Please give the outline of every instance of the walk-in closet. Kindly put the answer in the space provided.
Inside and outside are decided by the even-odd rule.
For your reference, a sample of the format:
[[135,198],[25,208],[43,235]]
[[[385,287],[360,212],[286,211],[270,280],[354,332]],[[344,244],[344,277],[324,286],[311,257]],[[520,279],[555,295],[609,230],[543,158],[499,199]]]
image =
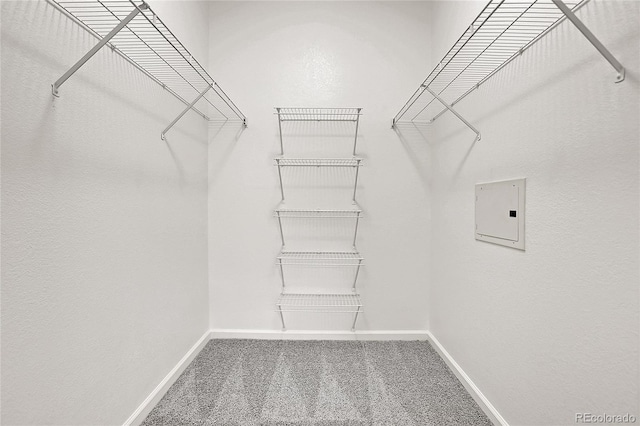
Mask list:
[[419,0],[415,1],[73,0],[5,0],[0,3],[1,278],[0,421],[3,425],[152,426],[210,425],[405,426],[633,424],[640,421],[640,6],[637,0]]

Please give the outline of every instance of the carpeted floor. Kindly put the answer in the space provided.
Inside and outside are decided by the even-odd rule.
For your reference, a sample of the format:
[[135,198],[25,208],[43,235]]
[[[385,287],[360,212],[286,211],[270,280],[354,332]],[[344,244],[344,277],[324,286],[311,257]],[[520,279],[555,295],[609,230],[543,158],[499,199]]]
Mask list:
[[238,340],[213,340],[208,343],[144,421],[144,426],[159,425],[237,425],[241,426],[276,425],[386,425],[393,426],[491,425],[491,423],[429,343],[418,341],[397,341],[393,342]]

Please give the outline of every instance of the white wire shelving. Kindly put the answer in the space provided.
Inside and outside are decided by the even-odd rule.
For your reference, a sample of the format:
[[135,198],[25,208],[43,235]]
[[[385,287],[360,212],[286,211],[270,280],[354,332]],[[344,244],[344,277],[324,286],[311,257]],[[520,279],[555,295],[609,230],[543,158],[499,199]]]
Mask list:
[[283,312],[329,313],[350,313],[355,314],[351,329],[355,331],[355,326],[359,313],[362,312],[362,305],[359,294],[316,294],[294,293],[282,293],[276,303],[284,327],[284,319]]
[[[59,96],[59,88],[98,51],[104,46],[108,46],[182,102],[187,107],[160,133],[163,139],[168,131],[191,109],[204,118],[213,121],[240,121],[246,126],[246,117],[228,96],[157,15],[146,2],[129,0],[47,0],[98,39],[98,43],[52,85],[52,91],[55,96]],[[195,105],[202,99],[207,112]]]
[[356,156],[356,149],[358,134],[359,122],[361,114],[362,108],[311,108],[289,107],[275,107],[278,120],[279,136],[281,152],[280,154],[284,155],[283,133],[282,124],[288,122],[354,122],[353,149],[353,156]]
[[312,218],[319,219],[328,218],[345,218],[358,219],[362,217],[362,210],[358,208],[352,209],[293,209],[279,208],[274,210],[275,216],[282,219],[289,218],[303,218],[307,219]]
[[616,83],[624,80],[624,68],[576,16],[574,12],[584,5],[588,0],[537,0],[491,0],[404,105],[393,119],[393,127],[400,123],[431,123],[444,113],[450,111],[475,132],[478,141],[481,136],[480,131],[460,115],[453,107],[560,23],[566,19],[571,21],[617,71]]
[[275,158],[276,165],[284,167],[288,166],[299,167],[358,167],[362,165],[362,158],[329,158],[325,159],[317,158]]
[[278,172],[281,195],[281,200],[285,202],[285,194],[282,176],[282,167],[321,167],[344,168],[354,168],[355,172],[352,197],[353,205],[356,201],[356,195],[359,171],[359,168],[362,164],[362,159],[354,157],[352,158],[280,158],[274,158],[275,163],[278,168]]
[[282,251],[277,258],[279,265],[294,265],[317,266],[325,266],[330,267],[339,266],[361,266],[364,259],[359,252],[355,251]]
[[354,230],[352,244],[355,249],[359,223],[359,222],[362,217],[362,211],[360,208],[348,209],[296,209],[278,208],[274,210],[274,215],[278,221],[282,245],[283,249],[286,245],[282,222],[283,219],[350,219],[354,220]]
[[286,266],[326,267],[350,267],[355,268],[355,273],[352,285],[352,291],[355,292],[360,269],[363,264],[364,259],[356,249],[352,251],[319,251],[315,252],[305,251],[282,251],[277,258],[277,264],[280,270],[282,282],[282,291],[285,292],[286,288],[285,274],[284,271]]
[[358,122],[362,108],[311,108],[289,107],[275,107],[280,122],[289,121],[343,121]]
[[[356,157],[359,122],[362,108],[279,108],[275,108],[278,121],[281,157],[275,159],[275,164],[278,168],[280,188],[283,204],[285,196],[281,169],[289,167],[340,168],[353,168],[355,172],[353,188],[352,208],[332,209],[311,209],[284,207],[284,204],[274,210],[274,215],[278,221],[283,251],[277,256],[277,264],[280,270],[282,283],[281,293],[276,305],[280,315],[283,330],[286,330],[284,312],[350,313],[354,315],[351,330],[355,330],[356,322],[362,307],[356,288],[359,273],[364,259],[356,248],[356,244],[359,222],[362,216],[362,211],[356,203],[356,195],[359,169],[364,159]],[[344,134],[351,139],[350,127],[347,123],[353,123],[353,158],[284,158],[283,124],[289,122],[320,122],[324,123],[341,122],[341,130],[348,129]],[[353,220],[354,225],[353,230],[352,249],[345,251],[296,251],[286,250],[285,235],[282,222],[289,219],[334,220]],[[320,292],[316,290],[306,293],[290,292],[286,284],[285,272],[288,267],[354,268],[354,274],[349,295],[327,290],[326,285],[330,281],[323,281]],[[305,281],[304,287],[308,290],[309,283]],[[350,224],[345,229],[350,229]]]

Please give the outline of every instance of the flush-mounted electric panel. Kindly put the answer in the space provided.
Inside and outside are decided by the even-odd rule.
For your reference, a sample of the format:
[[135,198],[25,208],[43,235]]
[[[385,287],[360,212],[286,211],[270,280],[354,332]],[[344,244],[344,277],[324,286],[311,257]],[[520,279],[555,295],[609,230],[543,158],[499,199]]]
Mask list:
[[488,242],[524,250],[525,232],[524,224],[525,214],[525,186],[526,178],[513,180],[477,184],[475,192],[475,236],[476,240]]

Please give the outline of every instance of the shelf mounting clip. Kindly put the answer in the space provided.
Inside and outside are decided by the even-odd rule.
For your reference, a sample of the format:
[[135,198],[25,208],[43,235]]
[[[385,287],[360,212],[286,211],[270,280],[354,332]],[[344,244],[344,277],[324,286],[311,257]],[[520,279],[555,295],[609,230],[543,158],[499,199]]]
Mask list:
[[576,27],[598,51],[613,67],[617,72],[616,83],[622,82],[625,77],[625,68],[598,39],[579,18],[575,15],[571,9],[564,4],[562,0],[552,0],[553,2],[560,10]]
[[132,20],[142,11],[148,8],[147,3],[143,3],[138,6],[126,17],[104,37],[75,64],[52,85],[52,93],[55,97],[59,97],[58,89],[79,69],[129,23]]
[[425,85],[421,85],[448,110],[450,111],[476,134],[476,141],[479,141],[481,138],[481,134],[479,130],[470,123],[463,117],[449,104],[427,86]]

